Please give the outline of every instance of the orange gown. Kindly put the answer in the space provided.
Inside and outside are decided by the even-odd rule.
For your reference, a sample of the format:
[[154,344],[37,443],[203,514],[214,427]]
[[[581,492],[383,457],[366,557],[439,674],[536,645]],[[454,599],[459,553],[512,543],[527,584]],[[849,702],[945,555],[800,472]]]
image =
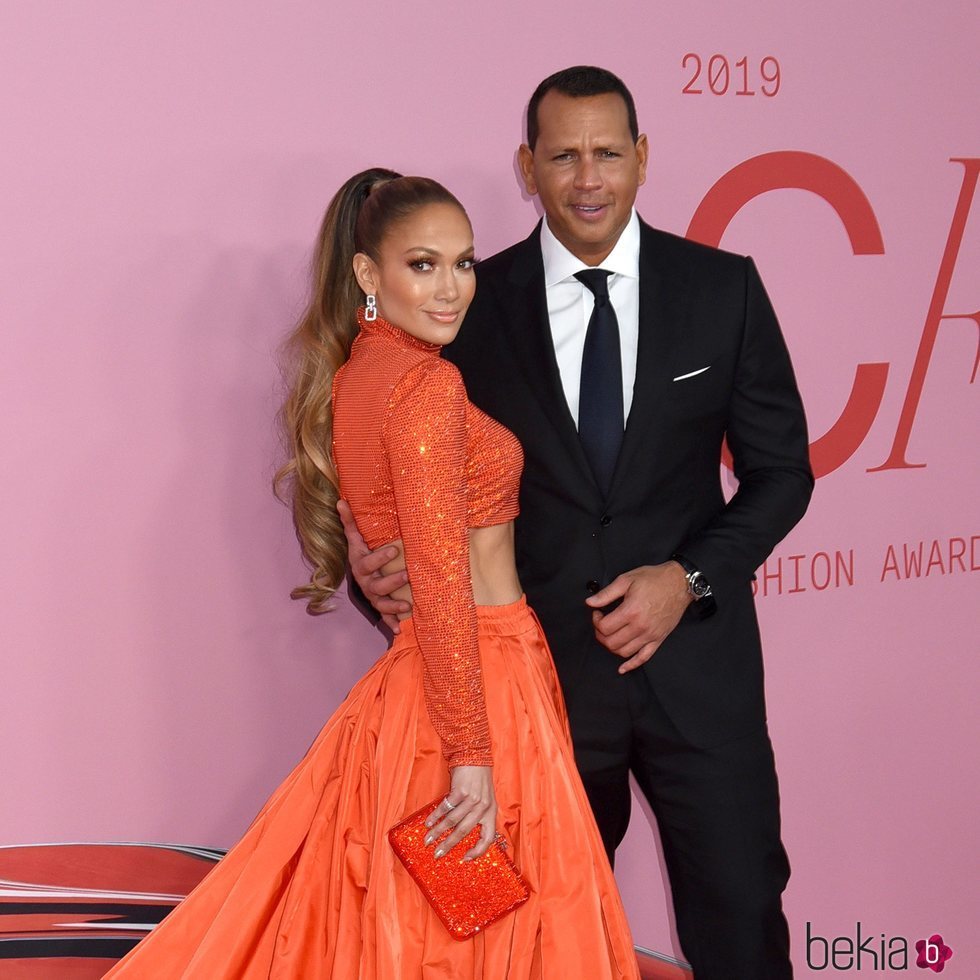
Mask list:
[[[381,319],[368,323],[359,317],[361,330],[334,383],[334,451],[344,495],[370,548],[401,538],[413,591],[413,612],[392,644],[328,721],[303,759],[273,794],[239,842],[182,904],[105,977],[313,980],[636,980],[639,974],[626,916],[575,764],[557,676],[539,623],[523,599],[505,606],[475,606],[470,579],[468,528],[504,523],[516,517],[522,454],[515,436],[469,403],[459,372],[432,347]],[[530,901],[467,941],[452,939],[387,844],[387,829],[449,789],[449,766],[492,764],[500,830],[531,889]]]

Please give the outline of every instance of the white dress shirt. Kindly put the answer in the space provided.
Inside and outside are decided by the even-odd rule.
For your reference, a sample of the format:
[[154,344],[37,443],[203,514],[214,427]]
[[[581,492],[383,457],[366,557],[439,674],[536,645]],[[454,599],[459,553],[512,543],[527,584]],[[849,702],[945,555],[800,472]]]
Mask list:
[[[574,278],[575,274],[589,267],[571,253],[554,235],[545,219],[542,225],[541,242],[550,328],[563,388],[571,415],[577,427],[583,352],[587,327],[594,307],[594,296],[586,286]],[[612,251],[599,267],[612,273],[608,279],[609,296],[618,321],[622,364],[624,419],[628,419],[632,401],[636,370],[639,322],[639,263],[640,231],[639,220],[635,209]]]

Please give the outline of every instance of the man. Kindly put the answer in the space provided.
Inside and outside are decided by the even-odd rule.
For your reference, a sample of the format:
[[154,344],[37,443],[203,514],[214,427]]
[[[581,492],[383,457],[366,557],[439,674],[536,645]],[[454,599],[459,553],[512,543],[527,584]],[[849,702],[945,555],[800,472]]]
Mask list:
[[[752,261],[657,231],[640,222],[632,206],[646,170],[648,142],[638,131],[632,97],[619,78],[600,68],[576,67],[552,75],[532,95],[519,163],[528,194],[539,196],[546,217],[528,239],[479,264],[477,296],[455,343],[444,354],[461,368],[471,401],[514,431],[526,450],[515,544],[521,581],[549,639],[567,702],[577,762],[610,858],[629,824],[631,770],[657,818],[672,889],[678,933],[697,980],[749,980],[792,976],[781,896],[790,872],[779,834],[778,790],[765,717],[761,652],[751,586],[753,572],[804,513],[812,490],[805,420],[790,361],[773,312]],[[391,551],[370,555],[352,531],[351,567],[381,611],[405,608],[379,600],[405,579],[377,572]],[[739,489],[726,505],[720,484],[719,458],[725,436],[733,455]]]

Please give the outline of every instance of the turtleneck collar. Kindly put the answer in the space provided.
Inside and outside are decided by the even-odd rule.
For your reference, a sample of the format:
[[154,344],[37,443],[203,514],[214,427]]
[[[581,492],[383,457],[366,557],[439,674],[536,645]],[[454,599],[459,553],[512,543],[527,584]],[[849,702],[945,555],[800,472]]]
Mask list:
[[422,340],[414,336],[383,318],[379,313],[374,321],[366,321],[365,316],[365,307],[361,306],[357,312],[357,319],[361,333],[368,335],[383,336],[406,348],[428,353],[437,354],[442,350],[442,345],[433,344]]

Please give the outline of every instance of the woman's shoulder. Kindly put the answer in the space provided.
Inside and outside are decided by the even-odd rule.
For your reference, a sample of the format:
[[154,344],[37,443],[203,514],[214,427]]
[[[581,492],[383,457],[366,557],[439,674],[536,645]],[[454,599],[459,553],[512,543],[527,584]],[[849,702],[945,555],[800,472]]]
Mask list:
[[461,396],[465,400],[465,388],[461,374],[456,365],[440,357],[426,357],[408,368],[395,385],[394,396],[396,400],[400,400],[422,396],[456,398]]
[[431,357],[417,363],[404,373],[392,391],[384,424],[388,439],[399,441],[422,426],[433,435],[456,438],[454,434],[465,429],[467,397],[461,374],[456,366],[439,358]]

